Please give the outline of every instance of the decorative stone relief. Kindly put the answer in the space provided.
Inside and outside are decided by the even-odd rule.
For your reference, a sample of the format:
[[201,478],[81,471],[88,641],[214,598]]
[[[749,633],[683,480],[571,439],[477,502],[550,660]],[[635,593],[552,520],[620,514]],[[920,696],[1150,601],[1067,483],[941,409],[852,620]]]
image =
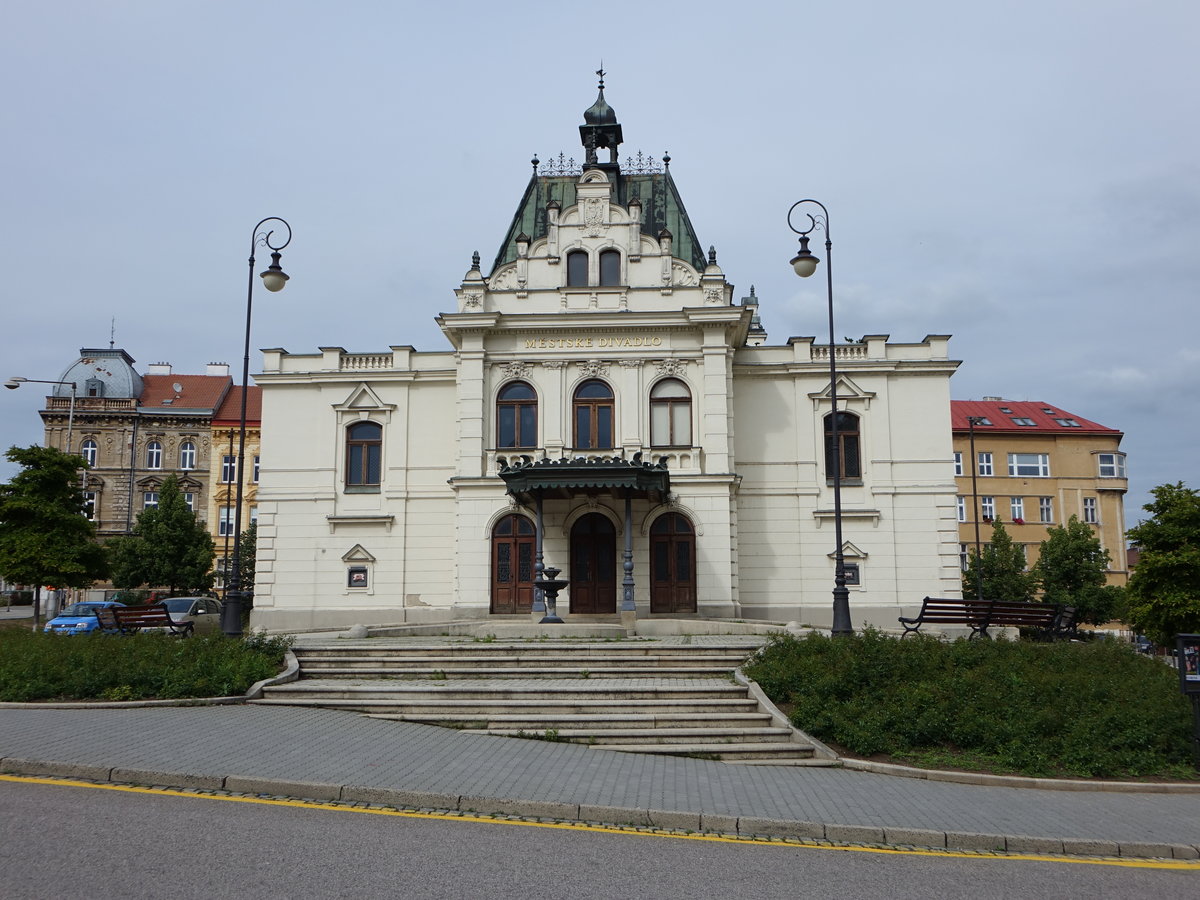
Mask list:
[[490,284],[491,289],[496,290],[510,289],[515,286],[516,274],[515,266],[511,265],[504,268],[491,279]]
[[582,374],[586,377],[607,377],[610,364],[608,361],[594,360],[581,363]]
[[630,359],[624,358],[619,360],[619,365],[626,368],[638,368],[642,366],[644,360],[638,359]]
[[567,361],[560,359],[554,359],[552,360],[544,360],[540,363],[544,368],[551,369],[561,369],[567,366]]
[[672,376],[681,377],[685,375],[687,365],[687,361],[682,359],[663,359],[656,361],[657,373],[658,376]]
[[708,305],[721,305],[724,301],[724,291],[720,288],[712,287],[705,290],[705,303]]
[[586,234],[590,237],[601,237],[606,235],[609,226],[604,221],[608,201],[598,198],[589,198],[584,201],[581,212]]
[[697,275],[687,267],[679,263],[673,263],[672,270],[672,283],[679,285],[693,285],[697,284]]
[[513,361],[504,364],[500,367],[505,378],[513,378],[522,379],[527,377],[532,367],[529,363],[522,361]]
[[478,310],[482,309],[483,294],[479,292],[463,292],[462,296],[463,308],[469,310]]

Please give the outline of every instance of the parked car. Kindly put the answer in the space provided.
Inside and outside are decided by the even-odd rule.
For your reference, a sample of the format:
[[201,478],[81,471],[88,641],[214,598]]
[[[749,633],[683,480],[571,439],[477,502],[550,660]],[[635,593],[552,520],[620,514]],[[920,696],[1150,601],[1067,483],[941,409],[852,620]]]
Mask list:
[[56,617],[48,621],[44,628],[44,633],[65,634],[82,634],[94,632],[100,628],[95,610],[99,608],[120,607],[126,604],[113,601],[83,601],[71,605],[62,610]]
[[218,600],[208,597],[173,597],[158,601],[158,604],[166,607],[173,621],[181,623],[191,620],[195,633],[214,632],[220,629],[220,618],[221,605]]

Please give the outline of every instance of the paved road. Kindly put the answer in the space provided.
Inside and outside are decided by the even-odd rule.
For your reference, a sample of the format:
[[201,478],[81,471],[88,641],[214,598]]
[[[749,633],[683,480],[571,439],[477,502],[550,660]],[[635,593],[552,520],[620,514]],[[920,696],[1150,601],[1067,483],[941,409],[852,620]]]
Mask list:
[[710,761],[616,753],[576,745],[492,737],[329,710],[241,705],[126,709],[0,709],[0,771],[75,775],[97,779],[328,799],[357,800],[420,808],[465,809],[588,821],[649,823],[668,828],[813,837],[836,841],[964,847],[969,849],[1197,858],[1200,854],[1200,794],[1074,792],[945,783],[826,768],[727,765]]

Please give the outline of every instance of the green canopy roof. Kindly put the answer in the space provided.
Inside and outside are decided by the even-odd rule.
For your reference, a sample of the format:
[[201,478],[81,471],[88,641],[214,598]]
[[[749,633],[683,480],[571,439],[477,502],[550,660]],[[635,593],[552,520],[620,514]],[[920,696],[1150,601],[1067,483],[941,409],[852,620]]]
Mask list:
[[508,493],[525,504],[539,498],[567,498],[583,494],[607,494],[617,497],[636,497],[661,502],[669,491],[671,481],[664,457],[656,463],[642,462],[638,452],[631,461],[616,457],[579,457],[554,460],[545,457],[535,461],[529,456],[524,456],[510,464],[504,461],[498,475],[506,484]]

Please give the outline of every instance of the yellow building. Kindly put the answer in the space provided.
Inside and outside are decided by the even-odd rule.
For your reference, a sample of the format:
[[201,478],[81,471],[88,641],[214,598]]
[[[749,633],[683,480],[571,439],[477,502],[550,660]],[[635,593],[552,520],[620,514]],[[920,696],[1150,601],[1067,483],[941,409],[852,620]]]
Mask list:
[[1125,454],[1118,449],[1123,433],[1042,402],[1017,402],[989,396],[980,401],[952,401],[952,421],[961,558],[964,564],[976,542],[988,542],[994,521],[1002,521],[1015,542],[1024,548],[1029,566],[1036,563],[1041,542],[1046,539],[1049,527],[1063,525],[1073,515],[1092,526],[1110,557],[1108,584],[1125,585],[1128,575],[1123,499],[1128,487]]
[[[238,454],[242,387],[233,385],[213,415],[212,422],[209,481],[211,485],[207,522],[214,542],[216,581],[213,588],[223,591],[225,586],[226,562],[231,556],[235,540],[236,462]],[[246,411],[245,466],[243,474],[243,496],[241,526],[243,532],[257,517],[257,499],[260,463],[261,388],[249,386],[246,396]]]

